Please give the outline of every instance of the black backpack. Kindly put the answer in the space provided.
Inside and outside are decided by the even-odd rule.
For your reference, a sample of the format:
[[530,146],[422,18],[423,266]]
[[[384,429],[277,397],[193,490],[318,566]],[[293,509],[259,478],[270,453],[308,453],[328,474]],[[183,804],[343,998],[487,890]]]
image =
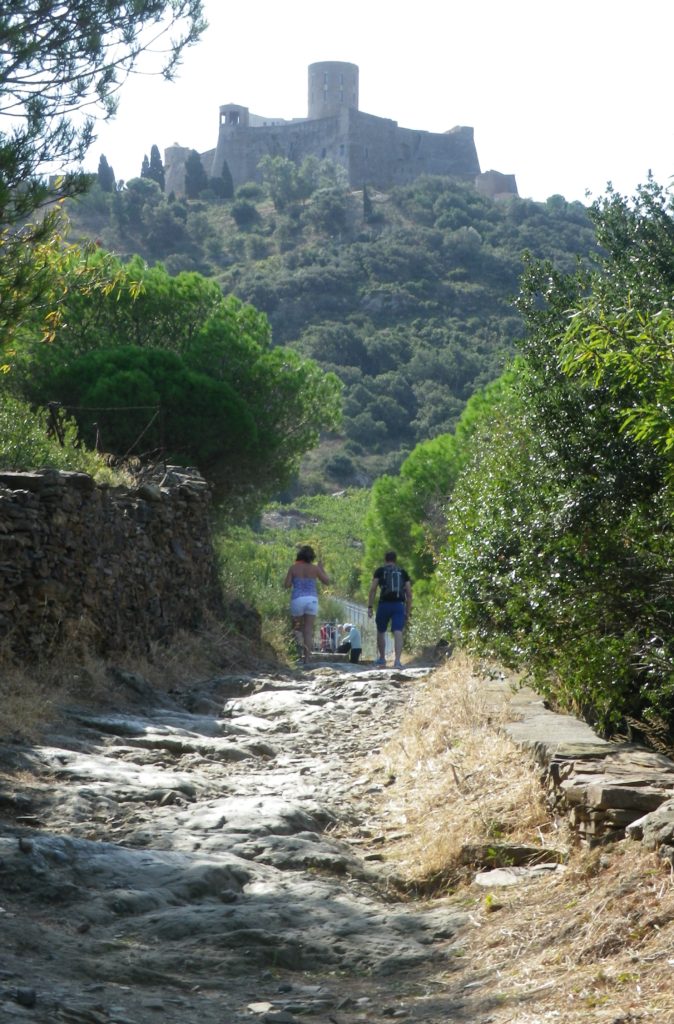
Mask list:
[[382,567],[382,572],[380,576],[381,600],[388,601],[401,601],[405,600],[405,581],[403,572],[398,566],[388,564]]

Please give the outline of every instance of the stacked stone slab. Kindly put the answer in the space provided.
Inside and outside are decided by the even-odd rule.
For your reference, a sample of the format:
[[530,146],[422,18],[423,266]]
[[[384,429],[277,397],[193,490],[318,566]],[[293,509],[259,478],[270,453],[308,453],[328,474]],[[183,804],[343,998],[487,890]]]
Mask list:
[[665,756],[628,743],[612,743],[601,747],[565,745],[558,747],[546,765],[546,780],[549,803],[557,814],[566,814],[579,837],[591,844],[613,838],[621,838],[628,827],[648,813],[654,811],[674,795],[674,763]]
[[63,644],[79,642],[99,653],[140,648],[179,629],[199,626],[207,610],[220,611],[222,607],[215,569],[210,529],[210,495],[208,485],[196,471],[168,467],[160,480],[133,488],[99,486],[86,474],[44,470],[27,473],[0,472],[0,639],[15,657],[31,659]]
[[[579,839],[591,845],[629,836],[645,839],[647,845],[656,845],[647,838],[657,832],[660,844],[668,841],[662,837],[668,833],[662,808],[669,807],[669,836],[674,848],[674,761],[665,755],[630,742],[610,742],[596,735],[588,724],[573,717],[549,710],[540,696],[525,686],[514,690],[503,680],[491,680],[485,687],[489,699],[496,704],[506,700],[510,708],[511,719],[502,728],[517,745],[532,752],[541,769],[549,806],[557,817],[568,819]],[[657,828],[650,828],[653,821],[657,822]]]

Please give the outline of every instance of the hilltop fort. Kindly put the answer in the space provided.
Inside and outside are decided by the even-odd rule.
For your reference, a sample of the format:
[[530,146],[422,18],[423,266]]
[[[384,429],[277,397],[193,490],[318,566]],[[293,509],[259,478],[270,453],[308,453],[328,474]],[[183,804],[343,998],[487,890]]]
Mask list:
[[[494,171],[481,172],[472,127],[458,126],[442,133],[401,128],[396,121],[361,112],[358,107],[359,68],[353,63],[330,61],[310,64],[308,70],[308,117],[289,120],[262,117],[237,104],[227,104],[219,107],[219,129],[216,148],[199,155],[208,177],[221,177],[225,161],[229,167],[235,188],[246,182],[260,180],[259,163],[265,155],[285,157],[299,165],[308,156],[329,160],[343,167],[353,189],[367,185],[382,188],[406,184],[425,174],[444,176],[471,182],[482,192],[489,195],[517,195],[515,176]],[[185,163],[191,148],[175,145],[165,150],[166,191],[184,195]]]

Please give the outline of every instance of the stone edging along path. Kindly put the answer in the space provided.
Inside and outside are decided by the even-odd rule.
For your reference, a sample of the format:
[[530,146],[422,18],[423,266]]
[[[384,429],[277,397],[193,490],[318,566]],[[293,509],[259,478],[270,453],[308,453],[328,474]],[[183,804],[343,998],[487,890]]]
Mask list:
[[486,684],[491,698],[497,702],[507,700],[515,718],[504,726],[504,730],[518,746],[531,750],[542,769],[549,804],[556,814],[567,817],[580,839],[591,845],[629,836],[670,860],[674,857],[674,762],[666,756],[633,743],[607,741],[598,737],[588,725],[572,717],[547,710],[541,697],[527,687],[514,691],[503,681],[493,680]]

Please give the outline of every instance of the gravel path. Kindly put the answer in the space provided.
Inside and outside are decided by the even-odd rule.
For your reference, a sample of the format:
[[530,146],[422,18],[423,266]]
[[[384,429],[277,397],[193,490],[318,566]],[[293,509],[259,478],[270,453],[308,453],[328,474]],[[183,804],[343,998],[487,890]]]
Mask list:
[[118,676],[119,711],[69,708],[58,730],[42,747],[0,746],[0,1024],[20,1021],[81,1024],[147,1024],[152,1021],[203,1024],[326,1022],[337,1024],[411,1018],[430,1021],[465,1020],[461,1000],[447,992],[435,999],[432,976],[455,971],[468,916],[447,900],[424,905],[398,899],[383,866],[379,836],[371,835],[367,816],[385,782],[372,775],[366,758],[393,734],[424,670],[397,672],[340,664],[321,666],[306,673],[221,677],[185,694],[159,695],[132,674]]

